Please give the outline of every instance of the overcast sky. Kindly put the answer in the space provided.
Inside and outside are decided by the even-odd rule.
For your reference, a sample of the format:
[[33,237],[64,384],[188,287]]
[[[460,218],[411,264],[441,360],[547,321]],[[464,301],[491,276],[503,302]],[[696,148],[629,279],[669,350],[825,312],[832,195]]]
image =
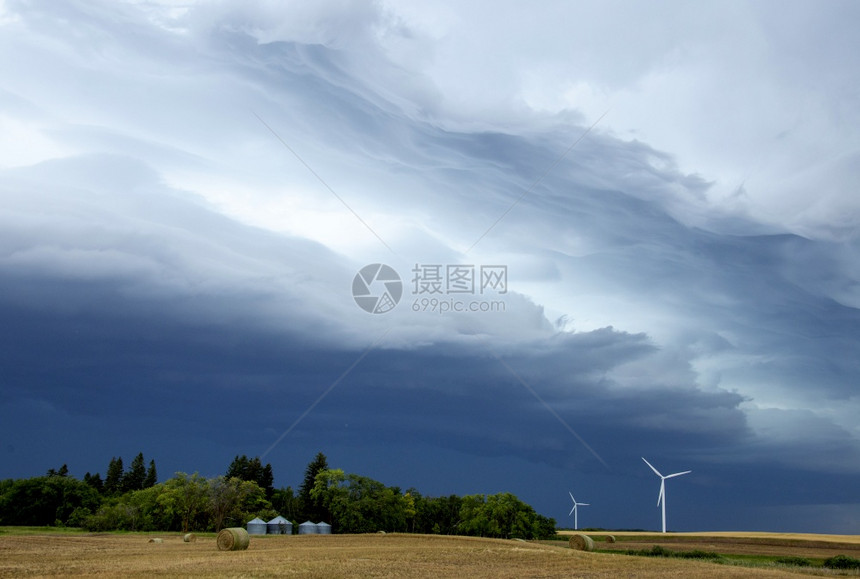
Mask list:
[[[658,529],[658,480],[640,456],[665,473],[694,470],[667,483],[670,530],[753,530],[860,533],[860,139],[860,42],[856,34],[860,5],[853,2],[482,2],[155,2],[0,1],[0,478],[36,476],[67,461],[73,475],[105,470],[111,456],[155,458],[162,480],[179,470],[221,475],[236,454],[260,455],[275,468],[276,486],[299,485],[306,463],[323,450],[332,466],[431,495],[512,492],[561,524],[571,526],[569,490],[583,503],[580,526]],[[401,281],[368,277],[355,277],[369,264],[386,264]]]

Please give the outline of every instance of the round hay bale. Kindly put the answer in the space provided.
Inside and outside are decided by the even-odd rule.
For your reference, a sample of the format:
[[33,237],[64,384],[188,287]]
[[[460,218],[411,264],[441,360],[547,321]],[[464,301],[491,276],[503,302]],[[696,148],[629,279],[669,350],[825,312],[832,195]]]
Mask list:
[[189,543],[192,542],[196,542],[196,535],[193,533],[186,533],[183,537],[183,542]]
[[586,551],[593,551],[594,545],[593,540],[586,535],[582,534],[575,534],[570,537],[569,544],[570,548],[575,550]]
[[233,551],[244,550],[248,548],[250,541],[248,532],[243,528],[225,528],[218,533],[216,540],[218,549],[222,551]]
[[605,542],[610,543],[614,543],[616,542],[616,538],[612,535],[607,535],[605,538]]
[[159,538],[151,538],[147,541],[150,543],[154,543],[158,544],[163,543],[163,539]]

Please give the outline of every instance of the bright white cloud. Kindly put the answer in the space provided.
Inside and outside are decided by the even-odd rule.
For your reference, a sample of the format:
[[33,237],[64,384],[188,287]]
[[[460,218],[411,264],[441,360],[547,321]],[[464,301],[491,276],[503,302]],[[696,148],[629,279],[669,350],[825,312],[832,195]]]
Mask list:
[[[469,118],[491,123],[510,123],[510,117],[527,115],[526,108],[544,111],[578,110],[586,124],[611,110],[599,128],[625,138],[637,138],[672,154],[684,170],[696,172],[715,184],[709,193],[710,210],[752,215],[755,219],[805,234],[824,237],[854,235],[858,206],[850,184],[857,180],[857,109],[854,105],[860,81],[857,64],[858,42],[843,24],[858,12],[855,4],[842,2],[814,8],[805,4],[731,2],[705,6],[671,1],[643,4],[625,2],[555,3],[536,6],[499,2],[489,11],[479,4],[446,4],[440,19],[435,8],[395,7],[415,29],[435,38],[431,63],[421,67],[441,89],[447,109],[465,122]],[[696,224],[707,224],[692,214],[680,214]],[[430,25],[421,29],[424,14]]]

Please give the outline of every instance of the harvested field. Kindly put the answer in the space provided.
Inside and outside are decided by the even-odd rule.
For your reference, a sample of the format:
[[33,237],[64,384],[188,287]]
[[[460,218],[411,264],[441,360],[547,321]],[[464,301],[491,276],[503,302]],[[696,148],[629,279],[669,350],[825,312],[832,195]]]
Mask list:
[[[199,536],[194,544],[184,542],[181,534],[64,535],[52,534],[0,535],[0,576],[28,577],[41,576],[134,577],[169,576],[198,577],[224,576],[359,577],[688,577],[796,577],[791,571],[726,566],[703,562],[669,559],[659,560],[575,551],[567,548],[515,541],[454,537],[391,534],[354,535],[253,537],[246,551],[217,551],[215,536]],[[148,543],[149,539],[156,536],[164,539],[162,543]]]
[[[608,533],[585,533],[594,539],[596,549],[605,550],[646,550],[656,545],[675,551],[705,551],[729,554],[807,557],[822,559],[842,554],[860,559],[860,536],[846,535],[835,535],[725,532],[707,533],[668,533],[664,535],[657,533],[613,532],[616,543],[605,543],[604,538]],[[570,536],[574,532],[562,531],[559,535]]]

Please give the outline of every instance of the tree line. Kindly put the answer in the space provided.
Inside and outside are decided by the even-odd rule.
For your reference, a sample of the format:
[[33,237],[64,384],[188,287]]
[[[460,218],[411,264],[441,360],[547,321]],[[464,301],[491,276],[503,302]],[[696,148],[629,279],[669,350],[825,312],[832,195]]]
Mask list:
[[325,455],[320,451],[306,467],[303,480],[297,489],[290,487],[275,489],[271,464],[263,464],[258,457],[236,456],[224,474],[208,479],[197,474],[176,473],[172,478],[159,483],[154,459],[146,467],[142,452],[136,456],[128,470],[124,469],[121,457],[112,458],[103,480],[100,474],[86,473],[82,481],[70,476],[66,465],[48,471],[44,477],[0,480],[0,525],[62,526],[79,527],[92,531],[128,530],[133,531],[216,531],[227,526],[242,526],[254,517],[269,520],[279,514],[296,523],[307,520],[330,523],[334,533],[403,532],[531,539],[555,535],[555,520],[537,514],[533,508],[511,494],[426,497],[413,487],[404,491],[363,476],[329,468]]

